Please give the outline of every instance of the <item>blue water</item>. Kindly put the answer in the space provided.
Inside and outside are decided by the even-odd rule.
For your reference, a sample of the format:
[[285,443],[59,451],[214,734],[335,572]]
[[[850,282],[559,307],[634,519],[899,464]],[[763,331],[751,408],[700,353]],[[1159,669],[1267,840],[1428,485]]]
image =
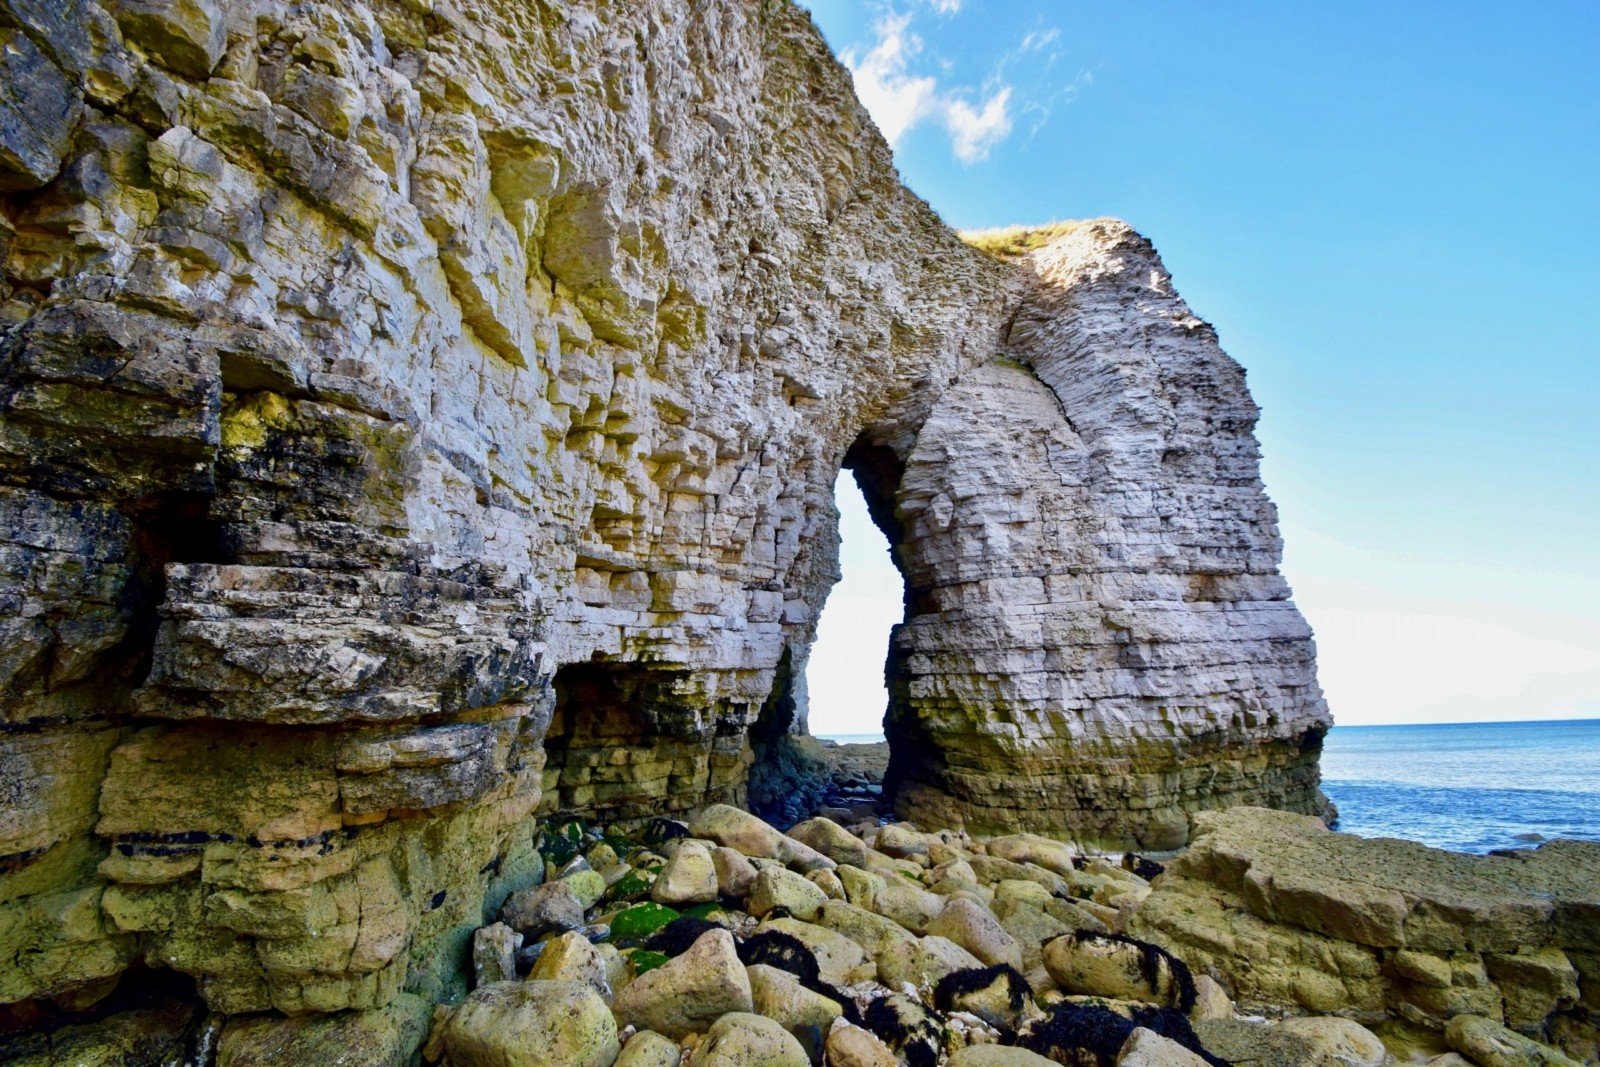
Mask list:
[[[1339,830],[1369,837],[1400,837],[1455,851],[1483,853],[1492,849],[1529,847],[1541,839],[1564,837],[1600,840],[1600,720],[1336,727],[1327,736],[1322,759],[1323,790],[1340,808]],[[823,735],[845,744],[884,740],[880,733]]]
[[1529,848],[1532,835],[1600,840],[1600,720],[1398,726],[1335,727],[1327,737],[1322,758],[1323,790],[1340,808],[1339,830],[1366,836],[1401,837],[1452,850],[1479,853],[1499,848]]

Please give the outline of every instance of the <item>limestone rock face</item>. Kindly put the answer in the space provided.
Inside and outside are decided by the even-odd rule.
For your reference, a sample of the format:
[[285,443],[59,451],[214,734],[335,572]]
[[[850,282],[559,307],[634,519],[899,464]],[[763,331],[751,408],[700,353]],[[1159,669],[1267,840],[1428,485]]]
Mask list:
[[1592,1049],[1600,1035],[1584,992],[1600,975],[1595,947],[1600,946],[1600,844],[1564,840],[1505,856],[1470,856],[1392,839],[1366,839],[1330,832],[1316,819],[1260,808],[1198,815],[1196,839],[1187,852],[1172,862],[1131,918],[1128,932],[1176,953],[1197,973],[1215,974],[1246,1008],[1343,1014],[1368,1023],[1386,1021],[1435,1033],[1472,1015],[1497,1032],[1502,1023],[1525,1037],[1578,1050]]
[[[1017,267],[975,254],[898,181],[889,153],[807,15],[785,0],[542,4],[511,0],[0,0],[0,876],[0,1004],[75,1005],[139,959],[184,973],[217,1014],[379,1012],[405,994],[436,1001],[466,994],[472,932],[541,877],[530,815],[657,816],[743,801],[753,761],[805,723],[804,669],[818,614],[838,573],[832,484],[843,464],[854,468],[897,547],[911,594],[893,654],[892,774],[901,809],[939,822],[1157,845],[1182,839],[1189,811],[1241,800],[1315,810],[1317,753],[1325,720],[1306,630],[1277,575],[1278,535],[1259,481],[1244,377],[1174,294],[1150,244],[1121,223],[1091,223]],[[835,862],[792,840],[779,860],[804,871]]]

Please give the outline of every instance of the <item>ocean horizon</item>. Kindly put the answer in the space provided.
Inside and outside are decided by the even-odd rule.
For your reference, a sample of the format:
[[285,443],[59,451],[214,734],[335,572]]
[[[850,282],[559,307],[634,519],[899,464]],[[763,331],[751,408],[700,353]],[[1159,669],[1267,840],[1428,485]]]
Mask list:
[[[1498,849],[1527,848],[1557,837],[1600,840],[1600,718],[1511,722],[1336,726],[1328,733],[1322,757],[1323,789],[1340,811],[1337,830],[1362,836],[1400,838],[1454,851],[1481,854]],[[883,732],[818,733],[817,738],[842,743],[882,743]]]

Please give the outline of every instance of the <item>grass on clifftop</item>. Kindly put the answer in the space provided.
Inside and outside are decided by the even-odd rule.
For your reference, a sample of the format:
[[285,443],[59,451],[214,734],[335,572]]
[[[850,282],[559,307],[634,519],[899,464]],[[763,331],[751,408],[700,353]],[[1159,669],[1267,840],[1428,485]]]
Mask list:
[[958,235],[968,245],[993,258],[1004,261],[1011,261],[1038,249],[1056,238],[1070,233],[1082,225],[1085,220],[1053,221],[1039,226],[1017,225],[992,229],[960,231]]

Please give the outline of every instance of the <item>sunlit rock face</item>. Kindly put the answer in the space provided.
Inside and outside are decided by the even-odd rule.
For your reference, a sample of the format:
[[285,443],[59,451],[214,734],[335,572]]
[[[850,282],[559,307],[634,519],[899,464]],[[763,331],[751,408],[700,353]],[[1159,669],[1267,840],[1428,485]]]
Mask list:
[[1120,222],[1085,223],[1032,257],[1033,285],[1008,326],[1001,357],[969,372],[942,396],[902,462],[893,523],[909,588],[909,618],[894,636],[890,774],[902,814],[935,825],[991,830],[1026,825],[1112,847],[1171,848],[1186,840],[1191,811],[1244,803],[1317,811],[1317,760],[1328,717],[1316,683],[1311,636],[1276,568],[1281,554],[1275,512],[1262,490],[1253,428],[1257,415],[1241,370],[1181,300],[1149,242]]
[[818,612],[837,574],[832,482],[847,457],[874,476],[883,521],[903,533],[912,617],[895,644],[893,736],[927,746],[899,766],[906,812],[1102,837],[1180,835],[1182,810],[1240,799],[1311,809],[1322,722],[1308,636],[1276,575],[1277,537],[1258,479],[1242,376],[1171,294],[1148,246],[1119,225],[1088,227],[1022,270],[977,256],[899,183],[887,151],[806,15],[785,2],[534,3],[0,0],[0,554],[1,710],[0,1004],[83,1005],[136,961],[185,973],[217,1012],[332,1012],[460,991],[470,933],[538,871],[529,825],[539,810],[632,818],[744,798],[758,735],[765,761],[806,717],[803,671]]

